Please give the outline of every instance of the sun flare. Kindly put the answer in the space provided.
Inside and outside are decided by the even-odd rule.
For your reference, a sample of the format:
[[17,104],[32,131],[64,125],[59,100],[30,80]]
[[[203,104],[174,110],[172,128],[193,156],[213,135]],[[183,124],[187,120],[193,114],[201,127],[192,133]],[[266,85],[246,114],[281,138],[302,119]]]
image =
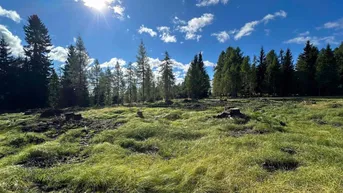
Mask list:
[[100,11],[106,8],[109,2],[109,0],[84,0],[85,5],[89,7],[93,8],[99,11]]

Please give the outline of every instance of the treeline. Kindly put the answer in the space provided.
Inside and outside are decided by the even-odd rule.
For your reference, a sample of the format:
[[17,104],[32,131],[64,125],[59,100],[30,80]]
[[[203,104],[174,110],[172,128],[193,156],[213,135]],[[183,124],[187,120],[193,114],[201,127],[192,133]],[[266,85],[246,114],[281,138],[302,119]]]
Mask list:
[[25,39],[27,43],[24,47],[24,56],[16,58],[12,55],[11,48],[2,35],[0,42],[0,110],[18,110],[49,107],[58,108],[78,106],[82,107],[95,106],[107,106],[118,104],[140,102],[151,102],[164,99],[166,103],[170,103],[171,98],[185,98],[189,96],[193,98],[203,98],[209,96],[210,86],[210,82],[208,74],[206,73],[201,53],[196,55],[189,69],[184,83],[176,85],[173,70],[173,63],[167,51],[165,57],[159,67],[159,76],[155,77],[153,73],[145,47],[142,41],[139,47],[135,63],[128,63],[124,68],[117,63],[114,68],[107,67],[106,69],[102,68],[96,59],[92,65],[85,45],[81,37],[78,37],[75,44],[68,47],[68,55],[67,60],[61,69],[61,73],[58,75],[53,67],[53,63],[49,56],[52,46],[49,31],[37,15],[33,15],[28,18],[28,22],[24,27],[25,35]]
[[213,92],[215,96],[247,97],[258,96],[293,96],[297,95],[306,96],[322,96],[339,95],[343,94],[343,43],[333,51],[328,43],[327,47],[320,50],[308,41],[303,51],[299,56],[295,64],[290,49],[285,52],[282,50],[278,53],[274,50],[269,51],[266,55],[262,47],[258,57],[254,56],[252,62],[249,56],[244,56],[240,48],[227,48],[226,52],[223,51],[220,55],[215,70],[213,82]]

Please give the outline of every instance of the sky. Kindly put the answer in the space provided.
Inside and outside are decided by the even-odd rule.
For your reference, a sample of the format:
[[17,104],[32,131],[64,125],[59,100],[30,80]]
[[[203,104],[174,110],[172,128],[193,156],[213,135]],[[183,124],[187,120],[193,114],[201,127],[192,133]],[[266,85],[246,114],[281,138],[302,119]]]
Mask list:
[[76,37],[80,35],[84,41],[90,57],[90,66],[94,59],[98,59],[102,67],[113,67],[118,61],[123,68],[130,62],[135,62],[139,43],[143,40],[148,52],[151,64],[156,75],[158,74],[158,66],[163,58],[164,52],[168,51],[174,62],[174,71],[178,83],[182,81],[191,61],[197,53],[202,52],[207,72],[213,78],[213,69],[216,64],[220,52],[231,46],[235,47],[239,46],[245,55],[252,57],[258,54],[263,45],[265,52],[290,48],[293,53],[295,62],[297,57],[302,50],[306,41],[310,40],[320,48],[324,47],[329,43],[335,48],[343,39],[343,0],[217,0],[0,0],[0,32],[11,45],[13,55],[18,56],[23,54],[22,47],[26,44],[23,26],[27,24],[27,19],[30,15],[37,14],[45,24],[49,30],[53,45],[50,56],[57,71],[67,58],[67,46],[74,43]]

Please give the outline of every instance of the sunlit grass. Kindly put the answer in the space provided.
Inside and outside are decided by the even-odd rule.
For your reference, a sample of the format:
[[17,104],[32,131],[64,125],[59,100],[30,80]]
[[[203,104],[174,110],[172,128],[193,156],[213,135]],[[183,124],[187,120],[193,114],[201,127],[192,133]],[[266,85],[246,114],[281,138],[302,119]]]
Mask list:
[[[245,192],[340,192],[343,187],[343,109],[343,99],[316,99],[314,105],[299,101],[265,100],[229,100],[227,105],[237,107],[249,117],[249,121],[222,119],[216,119],[212,117],[222,111],[223,107],[217,106],[209,107],[205,110],[193,110],[186,108],[178,108],[118,107],[88,110],[80,112],[85,118],[103,120],[110,119],[116,122],[125,123],[118,128],[100,131],[88,138],[87,128],[77,128],[66,131],[56,138],[49,138],[43,133],[23,133],[17,120],[34,122],[39,121],[37,116],[25,116],[21,114],[8,114],[0,116],[0,180],[0,192],[38,192],[42,191],[101,192]],[[47,167],[35,167],[27,165],[27,161],[34,160],[38,157],[51,161]],[[266,164],[275,164],[276,169],[272,171],[264,168]],[[138,110],[142,111],[145,118],[141,119],[135,115]],[[297,167],[289,169],[283,165],[295,163]],[[81,142],[87,139],[86,145]],[[281,122],[287,126],[282,126]]]

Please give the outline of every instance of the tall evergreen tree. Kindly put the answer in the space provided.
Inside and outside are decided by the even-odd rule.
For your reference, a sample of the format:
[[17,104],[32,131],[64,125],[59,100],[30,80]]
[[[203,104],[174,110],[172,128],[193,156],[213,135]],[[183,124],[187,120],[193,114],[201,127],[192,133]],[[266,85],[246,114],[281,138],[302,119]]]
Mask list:
[[250,78],[251,74],[250,63],[250,58],[251,57],[248,56],[244,57],[244,58],[240,69],[242,85],[241,92],[244,96],[246,96],[250,95],[250,90],[251,92],[250,85]]
[[340,80],[339,83],[340,92],[343,93],[343,42],[342,42],[339,47],[335,49],[335,56],[339,73],[340,78],[338,79]]
[[[113,95],[114,97],[113,88],[112,90],[113,84],[112,85],[114,78],[113,74],[108,66],[107,68],[104,75],[103,90],[104,88],[104,101],[106,106],[109,106],[113,104],[114,102]],[[119,95],[118,97],[118,102],[119,100]]]
[[51,68],[52,63],[49,59],[48,55],[52,46],[50,37],[48,33],[48,29],[46,27],[37,15],[33,15],[28,18],[28,24],[24,26],[25,35],[25,39],[27,44],[24,48],[25,54],[27,58],[27,62],[25,63],[25,67],[27,70],[25,81],[26,79],[26,88],[23,92],[25,93],[26,99],[27,108],[33,108],[44,107],[48,105],[48,91],[49,79]]
[[162,76],[162,81],[164,98],[166,103],[170,102],[170,101],[172,94],[172,87],[174,86],[175,82],[175,78],[173,74],[172,67],[172,63],[168,52],[165,52],[165,57],[160,66],[161,66],[161,68],[160,72]]
[[330,95],[335,94],[336,90],[337,91],[339,79],[339,75],[334,53],[331,48],[330,45],[327,45],[326,49],[322,49],[319,54],[318,56],[316,68],[316,78],[318,85],[318,91],[319,96],[324,95]]
[[265,53],[263,48],[262,46],[260,53],[258,61],[257,72],[257,87],[258,91],[260,94],[265,93],[267,89],[266,88],[266,82],[265,77],[267,69],[267,65]]
[[92,87],[93,91],[93,104],[97,106],[100,105],[100,86],[99,88],[100,78],[101,68],[98,60],[96,59],[93,66],[92,67],[89,73],[90,86]]
[[60,105],[63,107],[67,107],[76,106],[77,104],[77,99],[75,91],[75,79],[74,74],[75,67],[77,63],[77,56],[75,48],[72,44],[68,48],[68,55],[67,60],[63,68],[62,68],[61,87],[61,98]]
[[223,91],[222,87],[222,83],[224,74],[223,71],[225,63],[224,58],[225,60],[225,53],[226,52],[222,51],[219,57],[216,67],[214,69],[213,87],[213,92],[215,96],[220,96],[220,97],[225,93],[221,92]]
[[307,42],[303,52],[299,55],[298,60],[296,65],[297,79],[297,85],[299,85],[298,92],[303,95],[315,95],[317,94],[316,89],[317,91],[316,72],[316,63],[318,55],[318,49],[308,41]]
[[253,61],[251,68],[250,75],[249,83],[250,81],[249,89],[250,87],[250,93],[251,95],[255,95],[256,94],[258,89],[257,86],[258,86],[257,81],[257,69],[256,65],[257,63],[257,59],[255,55]]
[[211,88],[209,75],[207,74],[203,60],[203,56],[202,53],[199,53],[198,60],[199,58],[198,63],[199,77],[199,81],[198,83],[200,88],[199,93],[200,91],[199,96],[201,98],[205,98],[209,96],[210,88]]
[[137,59],[137,76],[141,84],[142,88],[142,101],[145,102],[146,98],[146,85],[148,85],[149,84],[147,78],[149,78],[150,75],[148,73],[150,67],[148,63],[149,61],[144,43],[142,40],[139,46],[138,53],[136,57]]
[[10,50],[9,44],[8,44],[5,39],[3,35],[0,40],[0,92],[0,110],[5,109],[3,110],[7,110],[11,108],[10,104],[11,104],[13,98],[11,97],[15,97],[14,94],[13,89],[15,89],[13,82],[15,79],[14,68],[13,63],[14,65],[14,58],[10,55],[12,54]]
[[282,61],[281,59],[281,74],[282,72],[281,81],[281,95],[284,96],[288,96],[293,93],[294,89],[293,87],[294,79],[294,72],[293,57],[291,52],[290,49],[287,49],[286,53],[283,59]]
[[114,79],[114,94],[117,99],[118,97],[118,104],[121,103],[123,103],[123,101],[125,90],[125,86],[124,75],[121,67],[118,62],[117,62],[115,66]]
[[54,69],[53,68],[52,73],[50,78],[49,87],[49,106],[53,108],[54,108],[58,107],[60,100],[60,85],[59,78]]
[[79,36],[76,41],[76,46],[75,46],[77,58],[77,62],[74,63],[76,64],[72,64],[73,69],[74,83],[78,104],[80,106],[88,106],[89,104],[89,97],[87,77],[86,75],[87,68],[89,61],[89,57],[83,41],[81,37]]
[[126,92],[128,96],[128,102],[131,104],[133,101],[136,102],[134,99],[134,88],[136,87],[135,84],[135,70],[132,64],[132,62],[129,62],[127,68],[126,81],[127,79],[127,90]]
[[268,93],[274,96],[278,94],[279,93],[280,83],[280,74],[281,76],[280,70],[280,66],[278,58],[274,50],[272,50],[267,54],[266,59],[267,66],[266,75],[266,84],[268,91]]

